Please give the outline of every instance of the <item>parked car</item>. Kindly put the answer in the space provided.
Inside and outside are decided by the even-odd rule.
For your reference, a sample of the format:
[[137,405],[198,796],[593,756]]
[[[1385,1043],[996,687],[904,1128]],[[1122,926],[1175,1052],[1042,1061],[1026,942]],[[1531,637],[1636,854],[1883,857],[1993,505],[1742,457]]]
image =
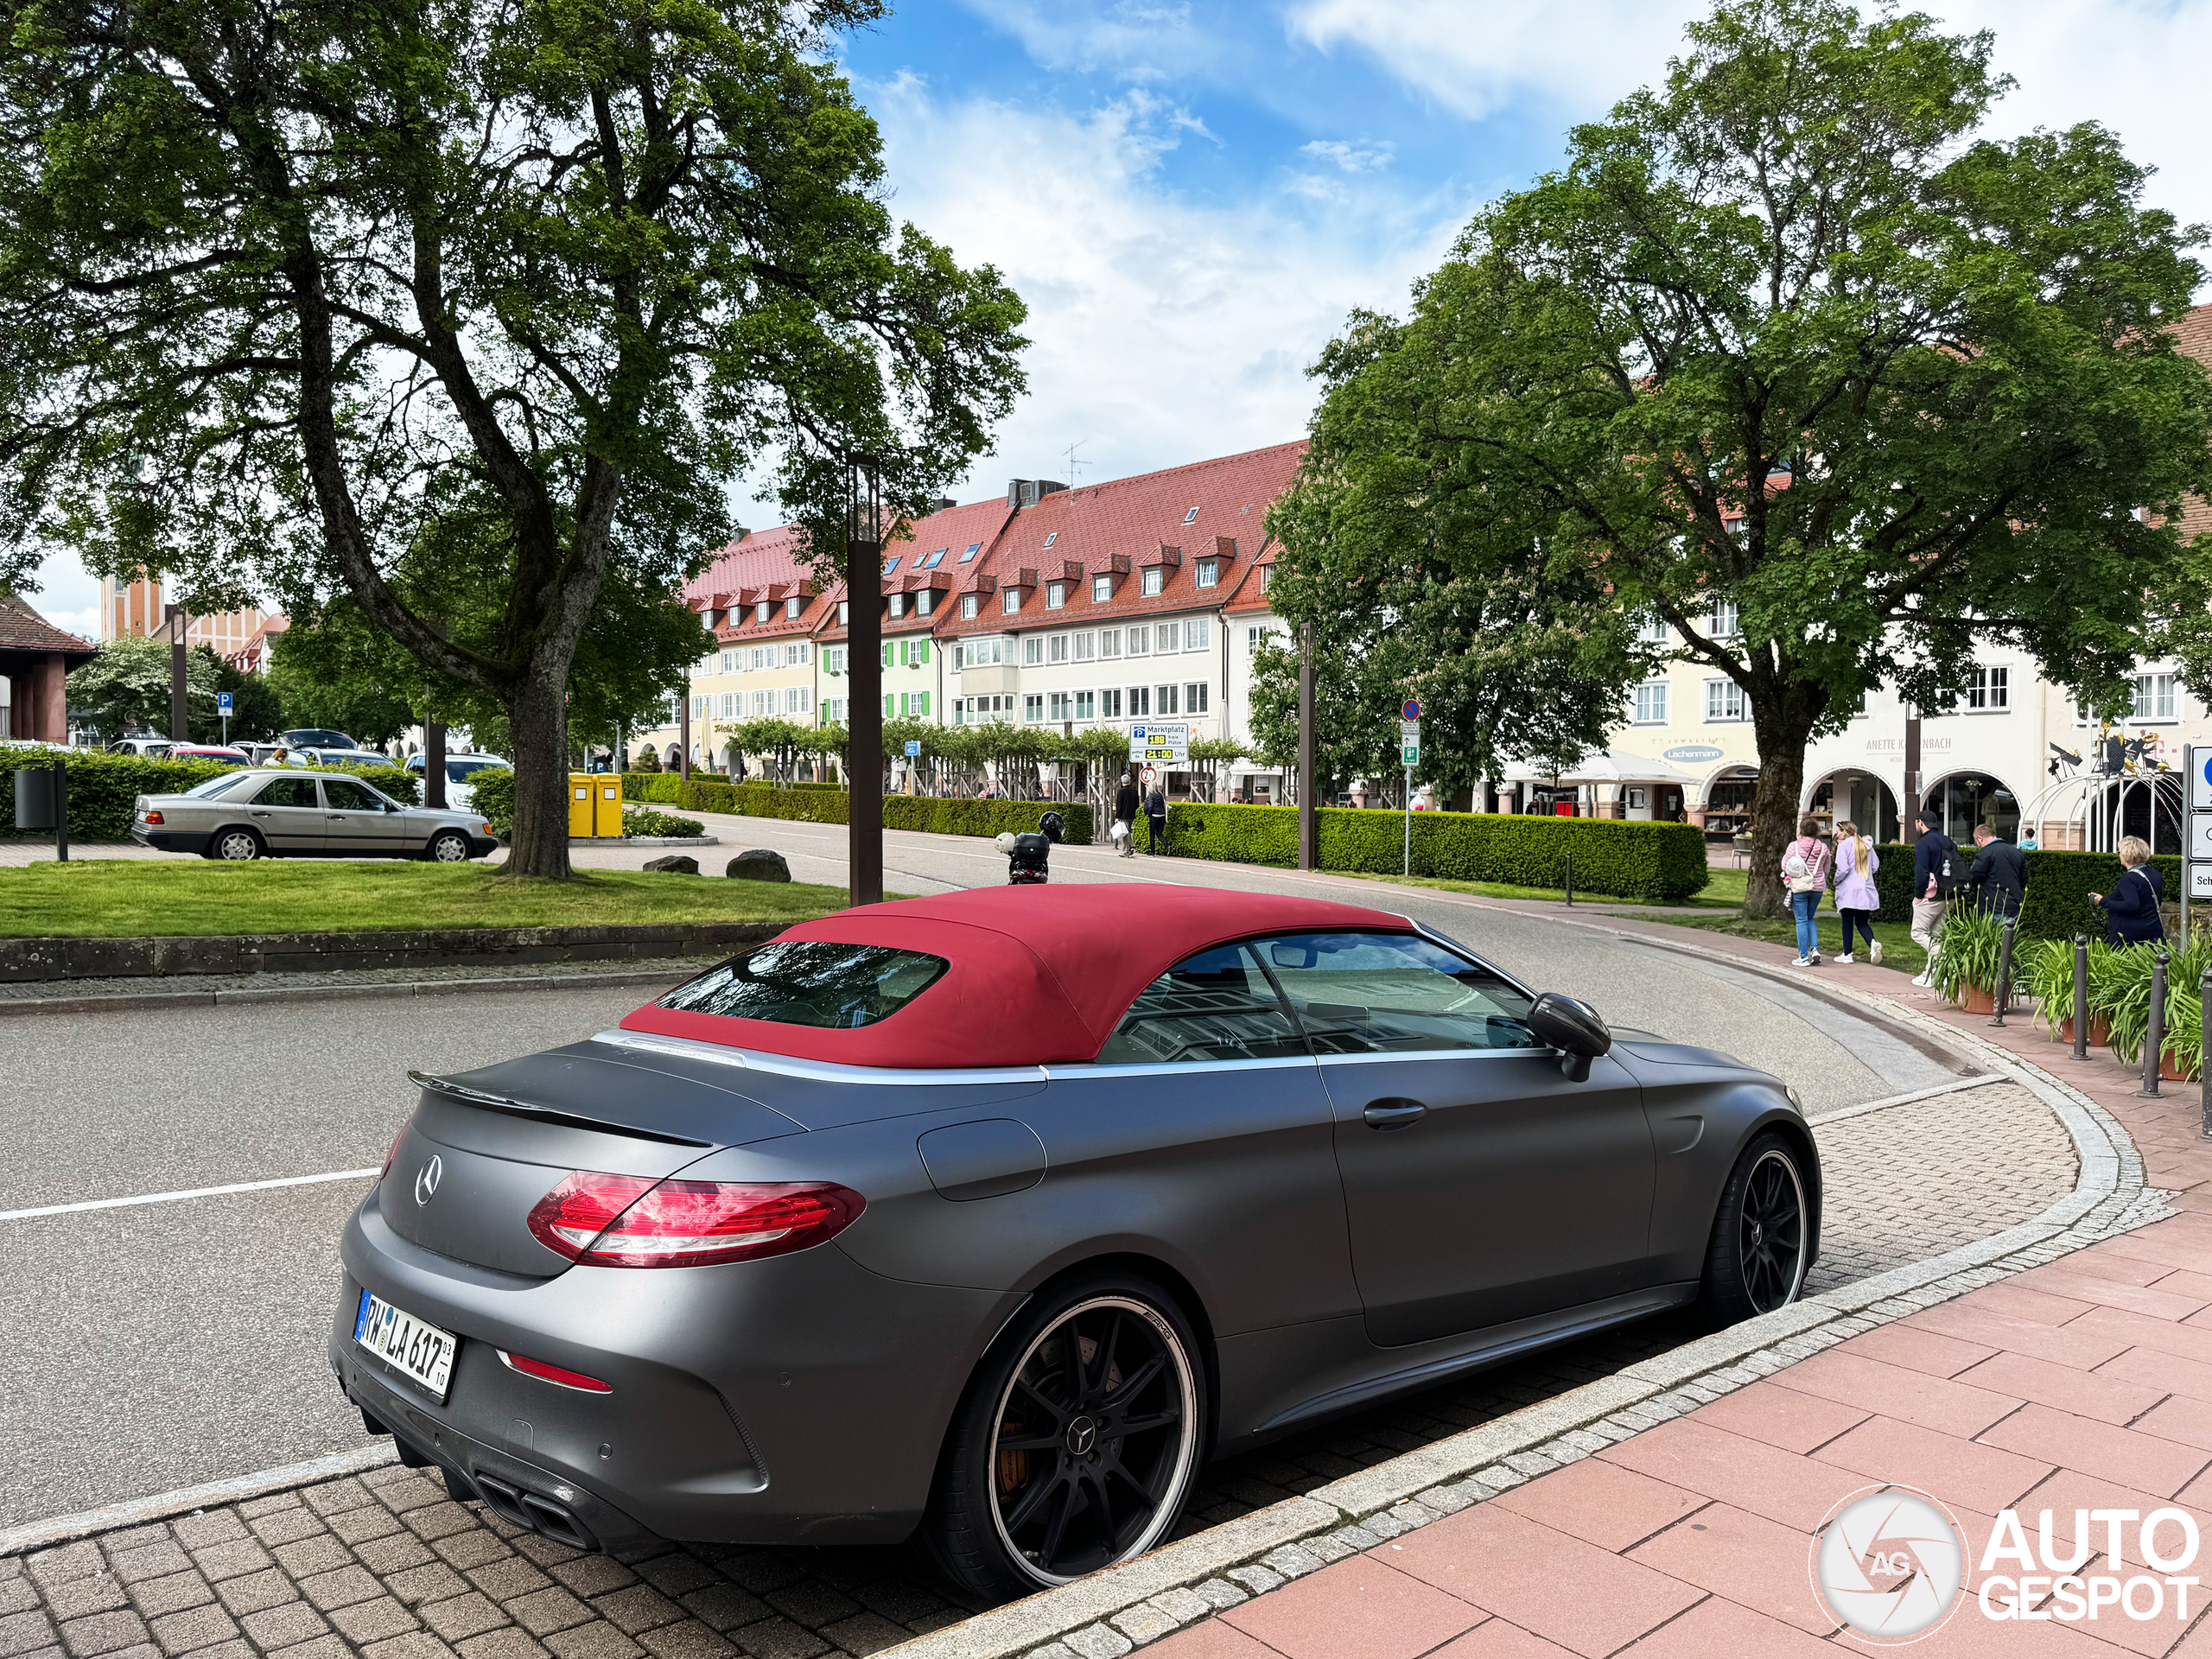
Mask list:
[[362,746],[348,734],[331,728],[294,728],[282,732],[279,735],[282,745],[293,751],[322,748],[358,751]]
[[123,738],[109,745],[107,753],[133,754],[158,759],[168,753],[174,746],[169,739],[157,735],[144,735]]
[[171,746],[167,753],[167,759],[217,761],[244,768],[252,764],[251,756],[244,748],[232,746],[179,744]]
[[300,753],[299,758],[306,763],[326,767],[351,766],[354,766],[390,767],[398,764],[391,757],[378,751],[342,748],[308,749]]
[[655,1538],[758,1544],[892,1543],[918,1531],[942,1567],[978,1598],[1020,1596],[1130,1558],[1166,1539],[1202,1461],[1591,1331],[1697,1302],[1726,1323],[1796,1299],[1817,1252],[1821,1165],[1799,1103],[1780,1081],[1718,1052],[1607,1027],[1586,1004],[1533,991],[1448,938],[1390,913],[1317,901],[1172,886],[986,888],[862,908],[797,925],[700,975],[592,1039],[421,1084],[421,1103],[341,1236],[344,1281],[328,1350],[346,1393],[409,1465],[440,1467],[449,1490],[573,1548],[624,1549]]
[[[473,785],[467,781],[475,772],[489,768],[512,768],[512,762],[505,757],[484,753],[458,753],[446,756],[447,799],[449,805],[467,810],[473,801]],[[406,769],[420,779],[427,776],[427,758],[419,752],[406,758]]]
[[485,856],[498,845],[487,823],[467,812],[405,806],[358,778],[340,773],[255,768],[215,779],[184,793],[137,797],[130,831],[135,841],[156,849],[236,861],[270,856],[395,856],[449,862]]

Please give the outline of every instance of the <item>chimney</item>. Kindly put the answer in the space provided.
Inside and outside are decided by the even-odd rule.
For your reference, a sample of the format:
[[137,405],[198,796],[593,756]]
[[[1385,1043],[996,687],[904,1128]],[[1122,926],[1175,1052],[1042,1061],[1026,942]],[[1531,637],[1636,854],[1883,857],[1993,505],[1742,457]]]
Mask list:
[[1046,495],[1065,490],[1067,486],[1064,482],[1041,479],[1015,479],[1010,480],[1007,499],[1008,506],[1019,509],[1034,506]]

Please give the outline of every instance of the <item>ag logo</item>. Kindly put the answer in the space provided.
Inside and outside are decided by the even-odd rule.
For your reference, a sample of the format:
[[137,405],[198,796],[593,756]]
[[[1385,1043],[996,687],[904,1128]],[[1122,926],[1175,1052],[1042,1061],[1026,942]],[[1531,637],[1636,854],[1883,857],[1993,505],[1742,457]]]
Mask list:
[[1966,1560],[1960,1531],[1948,1513],[1934,1498],[1911,1489],[1894,1486],[1868,1490],[1845,1501],[1815,1534],[1810,1564],[1816,1591],[1832,1615],[1853,1630],[1876,1642],[1904,1642],[1929,1632],[1955,1609],[1963,1584]]
[[442,1176],[442,1158],[434,1154],[419,1170],[414,1184],[414,1196],[418,1206],[425,1205],[435,1193]]

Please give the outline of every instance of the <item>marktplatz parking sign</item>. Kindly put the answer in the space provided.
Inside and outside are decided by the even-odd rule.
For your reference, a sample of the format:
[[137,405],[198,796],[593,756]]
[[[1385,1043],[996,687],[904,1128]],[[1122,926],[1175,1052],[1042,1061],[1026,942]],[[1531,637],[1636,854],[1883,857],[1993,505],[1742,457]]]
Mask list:
[[1131,728],[1129,758],[1135,763],[1173,768],[1188,767],[1191,725],[1187,722],[1139,723]]

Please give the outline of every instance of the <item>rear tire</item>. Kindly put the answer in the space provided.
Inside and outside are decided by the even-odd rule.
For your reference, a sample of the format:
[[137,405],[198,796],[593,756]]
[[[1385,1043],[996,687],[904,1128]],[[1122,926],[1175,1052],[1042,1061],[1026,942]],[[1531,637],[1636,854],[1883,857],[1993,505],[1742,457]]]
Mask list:
[[1801,1295],[1810,1260],[1813,1220],[1811,1190],[1798,1149],[1779,1132],[1769,1131],[1757,1137],[1741,1155],[1723,1191],[1711,1235],[1701,1288],[1701,1306],[1716,1326],[1731,1325],[1787,1305]]
[[211,839],[207,857],[225,861],[248,861],[269,855],[266,845],[257,832],[250,828],[232,827],[218,831]]
[[1050,1588],[1156,1548],[1173,1529],[1206,1444],[1206,1381],[1198,1341],[1176,1301],[1155,1283],[1128,1274],[1088,1274],[1033,1299],[976,1369],[950,1426],[922,1531],[925,1545],[943,1572],[971,1593],[995,1604]]
[[466,836],[456,831],[446,830],[434,836],[427,846],[423,855],[427,861],[449,863],[467,861],[470,856],[469,844]]

